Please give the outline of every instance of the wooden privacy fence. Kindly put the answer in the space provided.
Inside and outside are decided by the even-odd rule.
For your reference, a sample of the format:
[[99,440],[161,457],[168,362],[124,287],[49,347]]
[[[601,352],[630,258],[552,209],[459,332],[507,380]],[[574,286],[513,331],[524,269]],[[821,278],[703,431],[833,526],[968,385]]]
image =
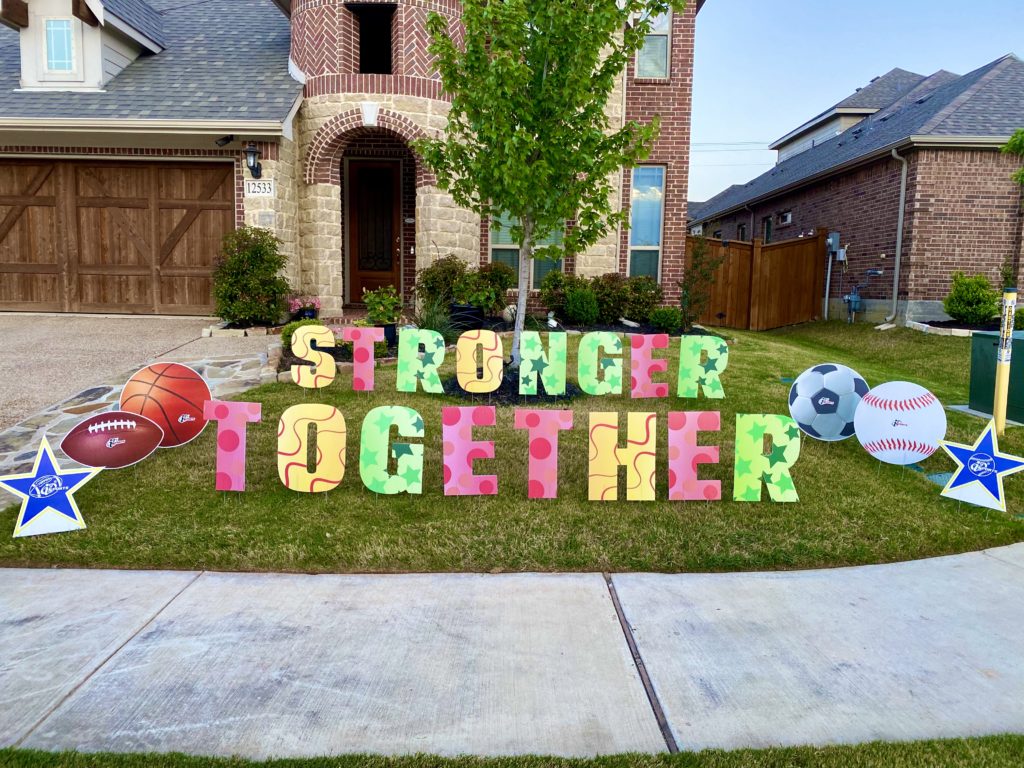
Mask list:
[[[750,242],[706,240],[710,259],[723,259],[715,273],[710,298],[699,320],[702,325],[761,331],[811,321],[821,317],[823,304],[827,230],[819,229],[816,236],[795,239],[762,245],[760,238]],[[698,238],[689,237],[687,243],[688,260],[692,254]]]

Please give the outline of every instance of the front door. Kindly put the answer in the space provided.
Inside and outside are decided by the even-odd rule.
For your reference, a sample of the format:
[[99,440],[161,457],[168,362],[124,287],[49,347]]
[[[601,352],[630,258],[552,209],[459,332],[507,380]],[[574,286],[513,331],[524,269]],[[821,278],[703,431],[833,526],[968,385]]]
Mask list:
[[348,165],[349,182],[348,231],[350,302],[361,303],[364,290],[375,290],[387,285],[393,285],[400,290],[401,216],[400,193],[400,163],[396,161],[352,161]]

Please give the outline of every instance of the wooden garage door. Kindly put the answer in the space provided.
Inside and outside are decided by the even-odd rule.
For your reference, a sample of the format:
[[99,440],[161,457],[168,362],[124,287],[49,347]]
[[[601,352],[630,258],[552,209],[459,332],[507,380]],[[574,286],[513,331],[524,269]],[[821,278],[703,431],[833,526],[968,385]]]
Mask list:
[[0,161],[0,309],[123,313],[206,314],[212,310],[211,275],[223,236],[234,227],[234,164],[42,161]]

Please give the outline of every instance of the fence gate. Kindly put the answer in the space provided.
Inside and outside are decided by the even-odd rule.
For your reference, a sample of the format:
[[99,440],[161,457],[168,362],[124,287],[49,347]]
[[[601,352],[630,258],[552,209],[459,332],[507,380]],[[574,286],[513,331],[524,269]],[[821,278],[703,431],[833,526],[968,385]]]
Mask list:
[[[763,245],[759,239],[749,242],[706,240],[710,259],[723,259],[715,273],[709,300],[698,321],[703,325],[762,331],[819,319],[822,312],[827,253],[826,248],[827,229],[819,228],[816,236],[789,240]],[[698,238],[690,236],[687,243],[688,260],[692,255]]]

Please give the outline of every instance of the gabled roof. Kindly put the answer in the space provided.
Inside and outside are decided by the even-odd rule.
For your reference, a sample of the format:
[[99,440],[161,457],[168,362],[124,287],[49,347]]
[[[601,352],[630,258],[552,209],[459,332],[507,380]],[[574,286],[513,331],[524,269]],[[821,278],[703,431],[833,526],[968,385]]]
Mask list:
[[165,48],[160,54],[141,56],[106,85],[103,92],[20,92],[20,58],[18,32],[0,26],[0,128],[63,126],[87,128],[98,121],[136,121],[174,123],[183,121],[267,123],[283,123],[301,94],[302,86],[289,75],[290,26],[271,0],[119,0],[104,0],[108,12],[139,13],[134,23],[158,23]]
[[988,146],[1003,144],[1024,122],[1024,61],[1009,54],[969,74],[951,79],[950,73],[940,72],[920,84],[903,97],[867,118],[854,128],[781,162],[771,170],[743,185],[734,185],[708,201],[693,220],[707,221],[824,176],[888,153],[893,149],[914,144],[948,146],[969,141]]
[[116,17],[162,47],[167,47],[163,32],[163,23],[160,14],[144,0],[102,0],[102,4],[106,13]]
[[776,149],[822,124],[840,115],[869,115],[890,104],[917,86],[927,78],[922,75],[896,68],[884,75],[874,79],[867,85],[806,122],[769,145],[769,149]]

